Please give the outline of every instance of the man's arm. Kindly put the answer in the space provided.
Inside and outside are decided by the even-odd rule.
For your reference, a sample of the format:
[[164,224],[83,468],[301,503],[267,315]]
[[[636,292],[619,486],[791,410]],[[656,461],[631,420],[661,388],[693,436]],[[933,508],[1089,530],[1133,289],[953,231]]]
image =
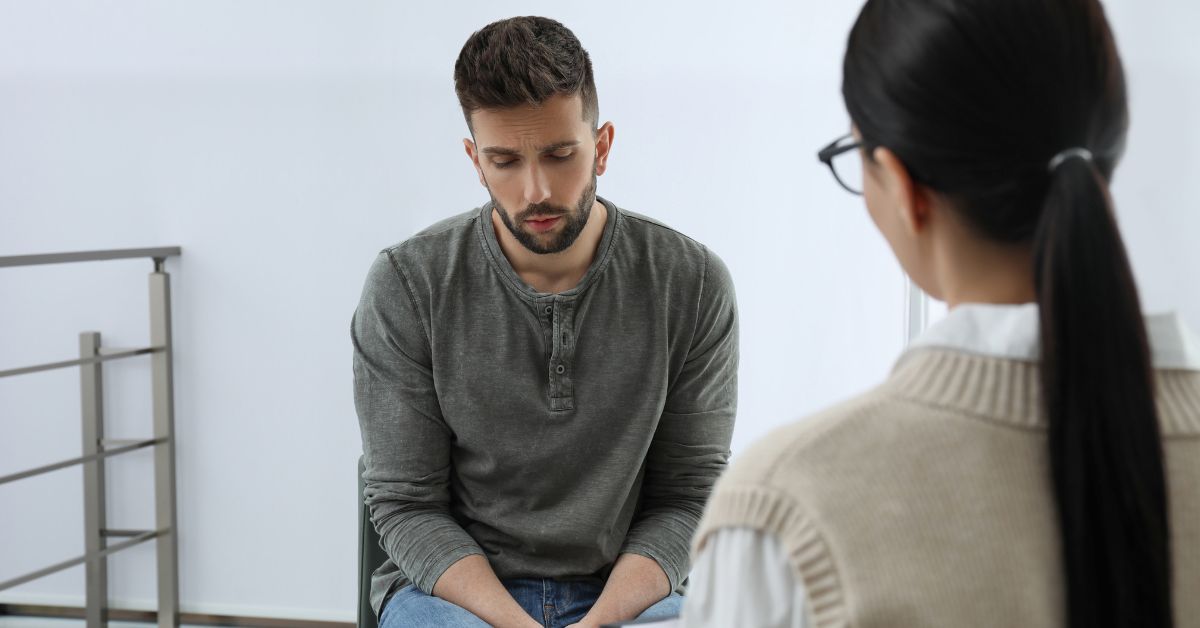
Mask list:
[[669,595],[671,590],[667,575],[656,561],[636,554],[622,554],[615,563],[600,597],[581,622],[574,625],[580,628],[587,628],[634,619],[651,606]]
[[[729,272],[719,258],[708,252],[696,326],[685,364],[667,394],[666,405],[647,456],[641,508],[621,549],[622,557],[615,566],[594,611],[605,614],[603,621],[630,620],[677,588],[688,574],[690,542],[716,479],[727,464],[737,402],[738,328],[735,292]],[[644,586],[661,577],[667,586]],[[611,609],[620,609],[620,616],[606,615]]]
[[[521,610],[500,584],[478,545],[453,518],[449,511],[450,448],[453,435],[442,418],[431,366],[429,335],[409,281],[387,251],[373,263],[353,323],[355,400],[362,436],[365,466],[365,498],[386,553],[419,590],[442,597],[439,591],[456,599],[445,598],[496,625],[529,625],[515,621],[513,610]],[[487,595],[461,595],[479,585]]]
[[438,597],[468,610],[490,625],[497,627],[527,627],[540,628],[541,624],[528,614],[512,597],[497,577],[484,556],[472,555],[458,561],[448,569],[436,583],[433,594]]

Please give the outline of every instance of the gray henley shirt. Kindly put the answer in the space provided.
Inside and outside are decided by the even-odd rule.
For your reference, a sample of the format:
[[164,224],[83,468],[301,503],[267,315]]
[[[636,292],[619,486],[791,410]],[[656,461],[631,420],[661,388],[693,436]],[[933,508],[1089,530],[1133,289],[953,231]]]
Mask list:
[[734,289],[727,267],[703,245],[665,226],[599,199],[609,210],[604,232],[592,264],[576,288],[556,294],[539,293],[521,280],[502,253],[491,220],[491,204],[441,222],[380,253],[371,268],[352,325],[355,398],[365,457],[366,502],[389,559],[372,575],[371,602],[378,614],[387,594],[410,582],[428,594],[447,567],[469,554],[485,555],[498,577],[604,578],[620,553],[640,554],[662,566],[673,590],[679,590],[689,571],[689,543],[713,484],[727,463],[737,401],[738,329]]

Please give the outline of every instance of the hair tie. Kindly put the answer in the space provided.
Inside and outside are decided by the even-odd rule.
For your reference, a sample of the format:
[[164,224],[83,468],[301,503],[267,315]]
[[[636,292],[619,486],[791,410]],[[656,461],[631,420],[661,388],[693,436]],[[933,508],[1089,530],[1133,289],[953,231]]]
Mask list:
[[1081,147],[1077,147],[1064,150],[1053,157],[1050,161],[1047,169],[1052,173],[1067,160],[1074,157],[1078,157],[1083,159],[1089,163],[1093,162],[1093,154],[1088,149]]

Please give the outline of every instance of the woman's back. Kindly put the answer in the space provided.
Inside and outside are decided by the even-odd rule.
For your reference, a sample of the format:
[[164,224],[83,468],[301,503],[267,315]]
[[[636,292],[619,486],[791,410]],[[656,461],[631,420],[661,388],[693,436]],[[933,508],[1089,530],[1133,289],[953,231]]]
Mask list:
[[[1050,472],[1047,426],[1036,359],[1037,307],[963,305],[903,357],[885,384],[848,402],[777,432],[743,455],[719,484],[696,539],[701,547],[720,529],[751,528],[771,536],[782,545],[794,580],[803,587],[813,626],[1063,626],[1066,618],[1060,536]],[[1200,626],[1200,519],[1200,345],[1172,317],[1149,318],[1169,497],[1176,626]]]

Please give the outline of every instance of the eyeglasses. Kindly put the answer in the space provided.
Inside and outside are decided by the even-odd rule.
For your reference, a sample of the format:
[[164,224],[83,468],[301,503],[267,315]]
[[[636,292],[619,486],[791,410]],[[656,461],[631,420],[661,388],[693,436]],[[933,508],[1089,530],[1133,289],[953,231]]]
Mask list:
[[855,151],[863,146],[863,142],[856,140],[852,134],[847,134],[834,141],[818,152],[818,159],[829,167],[835,178],[842,187],[851,193],[857,195],[863,195],[863,175],[862,158]]

